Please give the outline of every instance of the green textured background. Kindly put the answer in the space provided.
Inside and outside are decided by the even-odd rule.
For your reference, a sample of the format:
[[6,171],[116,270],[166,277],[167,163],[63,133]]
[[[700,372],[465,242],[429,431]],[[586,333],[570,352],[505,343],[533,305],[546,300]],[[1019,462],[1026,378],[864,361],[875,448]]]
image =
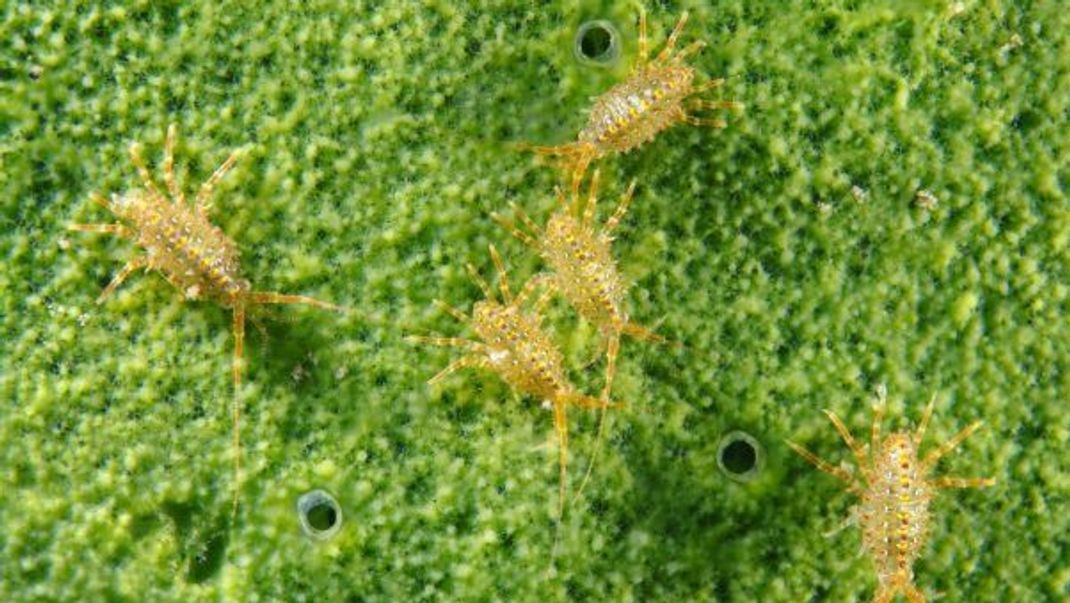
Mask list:
[[[307,2],[301,9],[236,2],[4,3],[0,29],[0,600],[103,600],[574,600],[867,601],[877,584],[855,528],[824,538],[847,514],[853,497],[788,451],[782,438],[793,437],[836,463],[850,455],[818,409],[832,407],[858,432],[868,428],[872,388],[886,383],[891,401],[885,430],[914,423],[931,394],[939,394],[929,445],[981,417],[988,426],[940,465],[938,473],[995,476],[997,488],[942,493],[935,503],[932,537],[916,567],[920,587],[949,601],[1057,601],[1069,596],[1067,394],[1070,389],[1070,215],[1065,158],[1070,150],[1070,17],[1060,2],[649,2],[651,36],[659,43],[685,6],[693,12],[683,43],[702,36],[711,46],[694,61],[705,75],[730,77],[721,95],[747,103],[723,131],[678,127],[630,156],[604,161],[604,214],[630,177],[639,179],[637,198],[614,246],[622,269],[636,284],[628,300],[634,318],[686,344],[679,352],[625,340],[615,396],[629,405],[614,416],[588,491],[566,514],[554,575],[549,575],[558,479],[550,416],[534,400],[515,397],[494,375],[466,370],[433,391],[424,382],[459,352],[408,345],[404,333],[469,334],[429,303],[436,296],[466,308],[480,295],[462,271],[467,260],[489,273],[487,242],[500,246],[517,284],[540,269],[537,259],[489,219],[511,199],[543,221],[551,208],[554,172],[506,146],[509,141],[566,142],[582,127],[589,100],[625,76],[635,54],[635,3],[485,1],[476,9],[443,2]],[[65,223],[109,221],[86,197],[139,185],[125,148],[137,139],[155,167],[171,120],[179,124],[178,171],[189,191],[238,146],[247,154],[218,189],[216,222],[241,246],[246,275],[260,288],[319,296],[360,310],[346,318],[305,307],[280,309],[266,339],[251,330],[245,388],[245,484],[238,521],[230,523],[230,315],[212,304],[184,302],[159,275],[137,275],[101,308],[92,300],[135,249],[127,241],[64,231]],[[601,384],[597,334],[557,303],[550,314],[577,383],[593,393]],[[623,58],[613,70],[580,65],[571,54],[574,29],[590,18],[608,18],[623,32]],[[325,544],[310,541],[298,530],[294,500],[313,486],[333,492],[345,511],[343,532]],[[715,462],[718,438],[737,428],[764,442],[767,464],[758,480],[744,485],[725,479]],[[594,416],[573,411],[571,489],[574,493],[594,442]],[[933,212],[914,204],[921,188],[940,199]]]

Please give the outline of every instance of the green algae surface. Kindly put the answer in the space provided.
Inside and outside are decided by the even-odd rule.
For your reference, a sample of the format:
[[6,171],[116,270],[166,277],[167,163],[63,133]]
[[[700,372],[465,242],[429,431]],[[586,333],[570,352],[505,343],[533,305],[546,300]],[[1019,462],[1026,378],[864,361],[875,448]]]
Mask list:
[[[631,317],[684,344],[677,349],[624,340],[607,435],[589,484],[556,531],[557,453],[549,412],[484,371],[461,371],[433,389],[425,381],[462,352],[407,344],[405,334],[472,335],[430,303],[436,297],[466,309],[481,296],[462,268],[469,261],[489,276],[488,242],[501,248],[515,286],[540,270],[540,261],[490,219],[512,200],[542,222],[551,210],[556,173],[509,143],[559,144],[575,138],[592,98],[625,76],[636,52],[636,3],[582,2],[200,2],[62,3],[13,1],[0,7],[0,599],[7,601],[559,601],[867,601],[877,582],[854,526],[832,535],[855,501],[835,479],[811,468],[783,444],[789,436],[837,464],[851,456],[819,410],[834,409],[858,435],[868,429],[873,388],[884,383],[890,395],[885,430],[911,427],[932,395],[938,396],[930,447],[978,418],[987,426],[941,463],[937,474],[996,477],[995,488],[942,492],[934,502],[932,534],[915,568],[919,587],[948,601],[1060,601],[1070,589],[1067,394],[1070,390],[1070,212],[1066,158],[1070,152],[1070,13],[1052,1],[653,2],[646,6],[655,45],[686,7],[692,16],[681,42],[704,37],[711,45],[692,60],[706,76],[728,78],[718,95],[747,103],[724,130],[677,127],[635,153],[602,161],[605,213],[632,177],[640,184],[613,248],[634,285],[628,300]],[[189,195],[235,147],[243,158],[217,189],[214,221],[241,246],[244,272],[257,288],[310,295],[353,307],[348,316],[289,306],[264,319],[266,336],[250,329],[243,390],[245,475],[238,515],[231,519],[230,316],[217,305],[186,301],[157,274],[137,274],[102,306],[93,300],[136,248],[126,240],[65,231],[67,223],[111,221],[87,196],[139,187],[126,147],[139,140],[158,177],[165,126],[178,123],[177,171]],[[603,371],[598,333],[556,301],[548,316],[578,387],[596,393]],[[721,437],[738,429],[756,438],[765,452],[759,475],[740,483],[718,470]],[[609,67],[579,61],[572,50],[577,27],[602,18],[620,31],[621,59]],[[344,524],[332,538],[314,540],[301,531],[296,500],[318,488],[337,499]],[[569,493],[575,493],[595,446],[596,415],[572,410]]]

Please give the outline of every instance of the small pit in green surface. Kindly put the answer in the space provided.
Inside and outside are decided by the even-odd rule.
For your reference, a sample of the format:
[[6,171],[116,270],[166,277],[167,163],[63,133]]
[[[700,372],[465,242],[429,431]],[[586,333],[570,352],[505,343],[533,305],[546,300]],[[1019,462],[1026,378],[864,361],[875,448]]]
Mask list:
[[578,60],[582,63],[600,66],[607,66],[612,64],[619,58],[620,50],[620,34],[612,24],[604,20],[596,20],[583,23],[577,30],[574,40],[574,53]]
[[305,534],[316,540],[326,540],[338,533],[342,524],[342,509],[332,495],[322,490],[317,489],[302,495],[297,502],[298,519]]
[[718,466],[728,478],[738,481],[750,481],[761,471],[764,460],[764,454],[761,445],[753,436],[741,431],[733,431],[723,436],[718,447],[717,458]]

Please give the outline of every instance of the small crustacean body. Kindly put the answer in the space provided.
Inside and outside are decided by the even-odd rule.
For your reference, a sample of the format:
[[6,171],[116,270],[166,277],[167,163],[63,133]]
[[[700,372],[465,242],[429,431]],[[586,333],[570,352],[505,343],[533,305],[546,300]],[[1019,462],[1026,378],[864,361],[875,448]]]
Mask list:
[[[515,204],[510,205],[517,217],[531,233],[525,232],[512,223],[496,215],[495,219],[519,239],[539,253],[550,268],[550,272],[535,277],[531,282],[543,284],[560,293],[581,316],[599,328],[607,346],[607,364],[602,398],[608,401],[614,378],[621,334],[625,333],[643,340],[665,343],[665,339],[631,321],[624,307],[627,284],[617,268],[611,249],[614,231],[626,213],[635,188],[634,180],[622,196],[616,210],[600,229],[595,221],[600,171],[596,170],[591,180],[586,206],[581,205],[579,192],[573,192],[570,204],[560,189],[556,191],[558,209],[549,219],[545,229],[540,228]],[[596,452],[601,442],[605,424],[605,410],[599,424]]]
[[210,300],[232,310],[235,342],[232,369],[235,397],[232,411],[234,424],[233,435],[235,473],[234,504],[236,509],[240,484],[240,406],[237,396],[241,380],[245,320],[247,312],[252,306],[266,304],[306,304],[325,309],[341,311],[342,307],[303,296],[255,291],[241,273],[237,246],[219,228],[209,222],[210,198],[215,185],[235,163],[238,153],[232,153],[201,187],[191,207],[175,178],[173,167],[173,152],[177,128],[172,123],[167,132],[163,170],[170,199],[157,188],[140,154],[140,147],[135,143],[130,148],[131,158],[142,179],[144,190],[135,190],[107,199],[95,192],[90,199],[115,214],[122,222],[110,224],[70,224],[68,230],[111,234],[134,241],[146,253],[128,261],[96,300],[101,304],[134,272],[140,269],[158,270],[185,298]]
[[625,333],[641,339],[665,343],[665,339],[631,321],[624,307],[628,285],[618,270],[611,248],[614,231],[626,213],[635,188],[634,180],[622,196],[614,213],[600,229],[595,221],[600,172],[596,169],[591,181],[585,206],[578,192],[573,192],[570,204],[560,189],[556,192],[558,207],[543,230],[515,204],[511,205],[517,217],[530,232],[526,232],[499,216],[494,218],[519,239],[539,253],[550,267],[550,272],[536,277],[533,281],[543,284],[560,293],[580,315],[598,327],[607,341],[607,370],[603,397],[608,398],[614,375],[620,335]]
[[919,447],[932,414],[935,398],[929,403],[915,433],[897,432],[884,438],[880,437],[880,424],[883,414],[883,395],[875,410],[869,454],[852,436],[840,419],[830,411],[824,411],[854,454],[860,470],[862,483],[846,470],[825,461],[806,449],[792,442],[787,442],[796,452],[819,469],[846,482],[848,490],[862,498],[852,518],[861,525],[863,548],[873,560],[878,578],[878,586],[874,601],[878,603],[890,603],[900,591],[913,603],[924,603],[925,597],[914,583],[913,564],[919,555],[927,537],[930,520],[929,503],[936,490],[943,488],[962,488],[992,486],[995,479],[982,478],[930,477],[930,472],[939,459],[954,449],[982,425],[980,421],[971,424],[925,456],[919,459]]
[[454,361],[428,381],[433,385],[460,368],[482,368],[496,372],[504,381],[517,390],[545,401],[553,408],[554,428],[559,441],[559,514],[563,512],[567,466],[568,431],[567,420],[567,406],[572,405],[588,408],[604,408],[613,404],[607,400],[600,400],[577,392],[566,377],[562,354],[542,326],[541,308],[551,299],[547,291],[538,298],[529,312],[523,307],[538,287],[536,282],[530,282],[514,297],[509,286],[504,266],[496,249],[491,244],[490,254],[498,272],[502,303],[497,302],[490,287],[470,264],[465,267],[486,297],[474,305],[471,317],[443,302],[436,300],[435,304],[460,321],[470,323],[480,341],[457,338],[424,337],[410,336],[407,340],[418,343],[463,348],[470,353]]
[[693,97],[701,92],[718,87],[724,83],[724,79],[713,79],[700,84],[695,83],[696,70],[683,60],[703,48],[706,42],[696,41],[674,54],[676,42],[688,18],[688,12],[683,13],[661,51],[653,60],[649,60],[645,12],[640,10],[638,61],[627,80],[614,86],[595,100],[589,115],[588,122],[574,142],[557,146],[524,146],[541,155],[561,157],[564,170],[572,173],[572,190],[576,192],[589,163],[614,152],[626,153],[655,138],[660,132],[680,123],[724,128],[727,124],[721,119],[702,118],[691,114],[687,110],[728,109],[742,108],[742,104],[734,101],[712,101]]

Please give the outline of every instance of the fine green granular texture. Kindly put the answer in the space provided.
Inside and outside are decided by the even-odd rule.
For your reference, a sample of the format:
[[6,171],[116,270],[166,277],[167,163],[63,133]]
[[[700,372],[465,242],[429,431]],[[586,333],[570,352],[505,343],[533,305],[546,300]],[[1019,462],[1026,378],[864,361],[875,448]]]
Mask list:
[[[543,222],[559,175],[510,143],[560,144],[575,138],[593,98],[627,75],[636,51],[635,2],[405,1],[49,3],[13,0],[0,10],[0,601],[869,601],[877,582],[855,526],[826,537],[846,518],[855,498],[787,449],[789,437],[837,464],[851,456],[819,409],[834,409],[860,437],[868,433],[873,389],[884,383],[890,395],[885,431],[912,428],[930,396],[938,396],[928,447],[980,418],[987,426],[939,464],[937,474],[996,477],[993,488],[939,492],[930,538],[915,568],[919,587],[944,601],[1065,601],[1069,595],[1070,208],[1066,157],[1070,156],[1070,12],[1057,1],[648,2],[646,6],[655,50],[685,7],[691,14],[681,44],[703,37],[710,46],[691,60],[705,76],[728,79],[711,97],[743,101],[746,110],[725,112],[726,130],[678,126],[636,152],[602,161],[603,220],[630,179],[638,179],[637,196],[614,245],[621,269],[635,283],[627,299],[632,318],[682,343],[680,349],[624,340],[607,435],[588,487],[555,533],[558,459],[550,413],[485,371],[461,371],[433,389],[425,381],[464,352],[407,344],[405,334],[473,335],[430,302],[437,297],[467,310],[481,296],[462,268],[469,261],[493,277],[486,245],[500,247],[515,287],[543,268],[537,258],[490,219],[512,200]],[[187,302],[158,274],[137,274],[102,306],[93,299],[137,248],[125,240],[64,230],[68,223],[113,220],[87,197],[140,187],[126,148],[138,140],[158,179],[165,127],[178,124],[177,171],[189,194],[237,147],[245,154],[216,191],[214,220],[241,248],[245,274],[257,288],[309,295],[351,306],[348,316],[302,307],[282,307],[264,320],[267,338],[250,328],[243,400],[245,471],[239,514],[231,521],[230,314],[211,303]],[[577,387],[596,394],[604,369],[598,332],[556,301],[547,315]],[[765,450],[762,473],[750,482],[734,482],[717,469],[717,442],[733,429],[752,434]],[[317,487],[334,495],[346,521],[333,539],[314,541],[299,528],[296,500]],[[610,67],[579,63],[572,49],[577,27],[604,18],[623,35],[621,59]],[[596,442],[597,414],[571,410],[569,494],[575,494]],[[917,202],[923,190],[937,200],[929,209]]]

